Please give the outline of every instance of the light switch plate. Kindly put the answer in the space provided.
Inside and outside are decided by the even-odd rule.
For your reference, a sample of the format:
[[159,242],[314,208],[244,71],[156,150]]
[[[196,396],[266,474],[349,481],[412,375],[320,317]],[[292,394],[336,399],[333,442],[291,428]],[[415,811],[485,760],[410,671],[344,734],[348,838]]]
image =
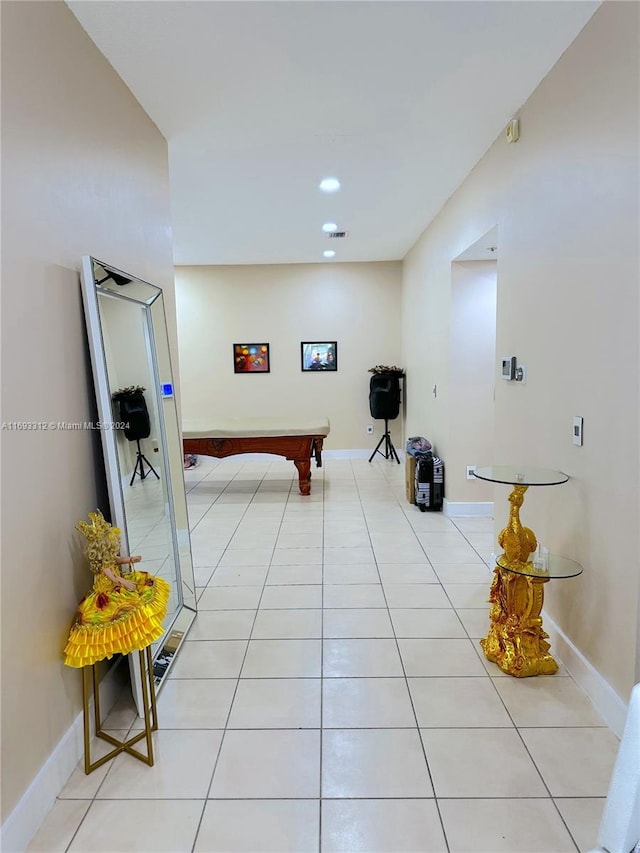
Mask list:
[[583,442],[583,418],[579,416],[573,416],[573,425],[572,440],[573,444],[578,446],[582,446]]
[[501,378],[507,381],[511,381],[515,379],[516,363],[516,356],[503,356],[501,363]]

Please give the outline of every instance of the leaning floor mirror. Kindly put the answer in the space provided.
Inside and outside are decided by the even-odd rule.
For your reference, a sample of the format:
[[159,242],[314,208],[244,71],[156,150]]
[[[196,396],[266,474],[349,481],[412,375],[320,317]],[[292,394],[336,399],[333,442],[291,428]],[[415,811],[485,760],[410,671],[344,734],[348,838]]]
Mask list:
[[[111,508],[111,522],[122,530],[122,554],[143,556],[139,568],[165,578],[172,588],[162,637],[153,646],[154,677],[156,688],[160,687],[196,614],[196,600],[183,469],[183,461],[162,289],[87,256],[82,259],[82,289],[99,417],[102,424],[113,424],[115,428],[102,428],[101,433]],[[131,654],[131,675],[134,698],[140,713],[142,709],[141,675]]]

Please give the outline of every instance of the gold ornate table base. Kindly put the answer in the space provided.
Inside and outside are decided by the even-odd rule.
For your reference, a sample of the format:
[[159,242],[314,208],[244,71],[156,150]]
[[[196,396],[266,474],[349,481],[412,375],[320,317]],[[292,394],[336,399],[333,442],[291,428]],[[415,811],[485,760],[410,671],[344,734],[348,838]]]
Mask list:
[[[150,766],[154,764],[153,746],[151,734],[158,729],[157,711],[151,646],[139,651],[145,726],[139,733],[122,742],[102,730],[97,664],[83,667],[83,698],[85,765],[85,771],[87,775],[120,753],[125,752]],[[90,747],[91,742],[90,721],[90,671],[91,669],[94,705],[93,711],[95,732],[96,736],[112,744],[115,748],[92,763]],[[142,739],[146,740],[146,755],[133,747]]]
[[548,636],[542,628],[541,612],[544,598],[544,585],[549,579],[544,576],[531,576],[535,572],[527,557],[537,548],[537,540],[532,530],[522,526],[519,516],[519,510],[523,503],[527,485],[515,485],[508,499],[511,505],[508,524],[499,534],[498,541],[504,551],[494,571],[495,576],[490,591],[490,629],[487,637],[480,642],[486,657],[508,674],[518,677],[523,677],[556,673],[558,665],[549,653]]
[[548,636],[542,628],[541,612],[543,603],[544,585],[548,579],[520,575],[497,566],[494,571],[494,578],[490,592],[490,629],[487,637],[480,642],[486,657],[512,676],[523,677],[555,673],[559,667],[549,652]]

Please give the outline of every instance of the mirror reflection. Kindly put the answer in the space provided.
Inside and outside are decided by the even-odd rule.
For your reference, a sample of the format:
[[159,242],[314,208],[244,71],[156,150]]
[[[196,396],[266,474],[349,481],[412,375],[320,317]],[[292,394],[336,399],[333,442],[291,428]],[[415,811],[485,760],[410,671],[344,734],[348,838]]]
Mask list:
[[[153,647],[154,673],[158,686],[166,674],[196,612],[196,604],[182,463],[183,458],[179,433],[162,290],[91,258],[83,260],[83,286],[100,420],[114,424],[114,429],[101,431],[106,464],[113,523],[122,529],[122,553],[142,555],[141,568],[168,581],[172,588],[165,621],[165,635]],[[133,672],[134,694],[139,691],[139,673]]]

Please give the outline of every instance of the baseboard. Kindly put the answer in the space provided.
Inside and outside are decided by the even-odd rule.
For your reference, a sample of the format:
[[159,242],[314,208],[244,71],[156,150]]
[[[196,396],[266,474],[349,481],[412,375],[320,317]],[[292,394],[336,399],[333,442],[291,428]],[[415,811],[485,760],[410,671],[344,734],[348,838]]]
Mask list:
[[553,655],[562,663],[573,678],[590,699],[594,706],[605,722],[617,736],[621,739],[627,715],[628,707],[603,677],[584,656],[549,616],[543,610],[544,628],[549,635]]
[[443,511],[446,516],[454,518],[461,517],[472,517],[493,518],[494,514],[494,502],[452,502],[444,499]]
[[[35,778],[1,828],[1,848],[4,853],[23,853],[42,823],[79,762],[84,758],[83,715],[81,711],[70,727],[61,739]],[[106,716],[114,705],[121,691],[122,683],[115,674],[121,663],[122,659],[111,668],[100,683],[100,700],[102,713]]]

